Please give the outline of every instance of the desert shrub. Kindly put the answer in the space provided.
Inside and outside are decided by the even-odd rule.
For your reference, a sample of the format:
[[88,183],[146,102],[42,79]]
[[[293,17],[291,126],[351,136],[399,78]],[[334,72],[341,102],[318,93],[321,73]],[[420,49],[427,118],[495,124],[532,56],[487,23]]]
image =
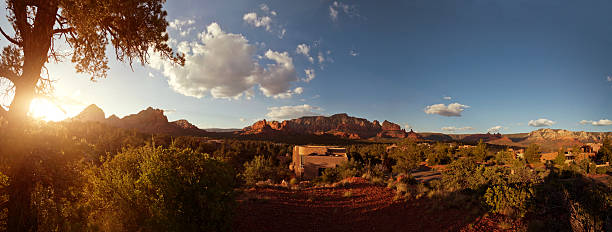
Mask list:
[[514,160],[513,156],[514,156],[511,152],[505,151],[501,151],[495,154],[495,161],[500,164],[506,164],[510,163]]
[[555,164],[560,165],[565,165],[566,158],[564,153],[563,149],[559,149],[558,153],[556,157],[553,161]]
[[350,161],[344,162],[334,169],[337,169],[338,177],[341,179],[360,176],[362,172],[363,168],[361,164],[353,160],[348,160]]
[[189,149],[167,148],[146,146],[142,147],[126,149],[114,157],[106,159],[100,167],[93,166],[85,171],[88,182],[85,188],[83,205],[90,210],[88,218],[88,230],[119,231],[225,231],[230,229],[231,218],[234,201],[234,175],[229,165],[217,159],[211,158],[205,154],[196,153]]
[[507,184],[502,185],[494,185],[488,188],[484,196],[484,199],[487,205],[491,208],[491,212],[516,217],[524,217],[528,211],[532,201],[535,196],[535,190],[531,185],[519,184]]
[[540,163],[540,159],[541,155],[540,152],[540,147],[538,144],[534,143],[532,143],[526,148],[524,156],[526,161],[531,164]]
[[340,175],[337,168],[327,168],[322,172],[321,176],[318,177],[314,179],[314,182],[318,184],[331,184],[336,182],[340,180]]
[[442,180],[447,189],[451,191],[457,190],[461,190],[466,189],[475,190],[479,189],[482,185],[486,184],[486,180],[483,175],[485,168],[483,165],[478,164],[474,158],[462,158],[452,162],[442,174]]
[[609,171],[609,167],[596,167],[596,174],[605,174]]
[[244,171],[240,175],[245,182],[246,185],[250,186],[254,185],[259,181],[265,181],[269,179],[273,181],[278,181],[281,177],[280,171],[279,167],[275,166],[272,158],[266,158],[263,156],[256,156],[251,161],[244,163]]

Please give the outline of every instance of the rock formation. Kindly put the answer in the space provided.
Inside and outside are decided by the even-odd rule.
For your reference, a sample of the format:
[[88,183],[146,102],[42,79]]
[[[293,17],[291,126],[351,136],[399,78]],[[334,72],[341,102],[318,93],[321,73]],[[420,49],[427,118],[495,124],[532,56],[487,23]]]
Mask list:
[[71,119],[73,120],[86,122],[89,121],[101,122],[105,121],[105,114],[102,109],[100,109],[97,105],[93,104],[87,107],[80,113],[76,116]]
[[134,129],[144,133],[160,134],[179,135],[201,135],[207,132],[202,130],[185,120],[180,120],[169,123],[167,118],[164,114],[163,110],[150,107],[136,114],[132,114],[119,119],[116,115],[112,115],[108,118],[104,118],[104,113],[100,108],[95,105],[90,105],[78,115],[71,119],[77,121],[95,121],[104,123],[116,127],[128,129]]
[[250,126],[236,133],[243,135],[332,135],[345,138],[356,139],[360,139],[376,137],[397,138],[406,138],[407,134],[399,125],[386,121],[382,125],[376,120],[370,122],[367,119],[352,117],[344,113],[330,116],[309,116],[296,119],[281,121],[283,122],[262,120],[257,122]]

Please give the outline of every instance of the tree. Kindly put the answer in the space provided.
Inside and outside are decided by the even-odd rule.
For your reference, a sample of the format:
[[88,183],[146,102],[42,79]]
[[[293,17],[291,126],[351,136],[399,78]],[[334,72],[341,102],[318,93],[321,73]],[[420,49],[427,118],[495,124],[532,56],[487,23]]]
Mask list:
[[48,74],[40,75],[50,59],[56,62],[62,61],[65,55],[55,49],[63,41],[72,48],[71,62],[75,63],[76,72],[89,74],[92,80],[106,77],[108,69],[106,51],[107,44],[112,44],[117,60],[131,64],[136,60],[146,64],[152,51],[177,64],[184,65],[184,55],[176,54],[168,45],[166,13],[161,7],[166,0],[133,0],[129,1],[117,0],[93,1],[71,0],[7,0],[8,19],[15,33],[12,37],[0,27],[0,32],[11,44],[3,49],[0,64],[0,77],[10,87],[7,91],[15,95],[10,105],[8,123],[17,124],[25,119],[32,98],[47,91],[51,84]]
[[[27,140],[24,124],[31,101],[35,96],[46,94],[51,88],[52,83],[48,73],[42,72],[49,61],[60,62],[70,54],[77,72],[89,75],[91,80],[105,78],[108,70],[106,48],[109,44],[113,46],[117,60],[131,64],[135,61],[146,64],[152,52],[157,53],[163,58],[179,65],[184,65],[184,56],[173,52],[168,43],[166,13],[163,9],[164,0],[106,0],[102,1],[88,0],[7,0],[8,19],[15,34],[11,35],[1,27],[0,32],[10,43],[0,54],[0,79],[2,86],[7,86],[6,93],[14,95],[10,105],[7,119],[13,140]],[[30,154],[24,151],[15,151],[6,158],[11,158],[9,177],[8,231],[35,231],[36,215],[32,207],[30,196],[35,185],[32,167],[37,161],[37,154]],[[63,43],[72,49],[69,54],[61,54],[56,48]]]
[[526,159],[528,163],[532,164],[540,162],[540,157],[541,157],[539,145],[533,143],[529,145],[525,151],[525,159]]
[[560,148],[557,153],[557,155],[553,162],[558,165],[565,165],[566,158],[565,156],[564,149],[562,148]]

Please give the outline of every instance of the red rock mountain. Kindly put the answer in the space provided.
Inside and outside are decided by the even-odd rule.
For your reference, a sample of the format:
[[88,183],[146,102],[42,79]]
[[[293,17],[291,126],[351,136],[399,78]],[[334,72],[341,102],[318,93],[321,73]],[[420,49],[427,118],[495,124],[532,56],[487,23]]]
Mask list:
[[398,125],[385,120],[381,126],[375,119],[372,123],[366,119],[348,116],[347,114],[337,114],[330,116],[309,116],[296,119],[281,121],[283,122],[262,120],[257,122],[250,126],[236,133],[243,135],[325,135],[323,134],[333,135],[345,138],[356,139],[360,139],[376,137],[393,138],[405,138],[409,135]]
[[95,121],[104,123],[116,127],[128,129],[134,129],[144,133],[177,135],[202,135],[207,132],[198,128],[184,119],[172,122],[169,122],[163,110],[150,107],[136,114],[132,114],[119,119],[116,115],[112,115],[108,118],[104,118],[104,113],[100,108],[95,105],[90,105],[78,115],[71,119],[77,121]]

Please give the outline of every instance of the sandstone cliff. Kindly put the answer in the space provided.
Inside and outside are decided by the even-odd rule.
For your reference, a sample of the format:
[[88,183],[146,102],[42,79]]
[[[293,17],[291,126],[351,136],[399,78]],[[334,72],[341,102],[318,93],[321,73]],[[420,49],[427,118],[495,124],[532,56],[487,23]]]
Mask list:
[[203,135],[206,131],[202,130],[185,120],[181,120],[170,122],[164,114],[163,110],[150,107],[136,114],[132,114],[119,119],[116,115],[112,115],[108,118],[104,118],[104,113],[100,108],[95,105],[90,105],[78,115],[71,119],[77,121],[95,121],[104,123],[116,127],[128,129],[134,129],[144,133],[178,135]]
[[376,120],[371,122],[366,119],[353,117],[343,113],[330,116],[309,116],[296,119],[281,121],[283,122],[262,120],[257,122],[250,126],[236,133],[243,135],[334,135],[340,137],[354,139],[360,139],[376,137],[397,138],[406,138],[407,134],[399,125],[386,121],[382,125]]

